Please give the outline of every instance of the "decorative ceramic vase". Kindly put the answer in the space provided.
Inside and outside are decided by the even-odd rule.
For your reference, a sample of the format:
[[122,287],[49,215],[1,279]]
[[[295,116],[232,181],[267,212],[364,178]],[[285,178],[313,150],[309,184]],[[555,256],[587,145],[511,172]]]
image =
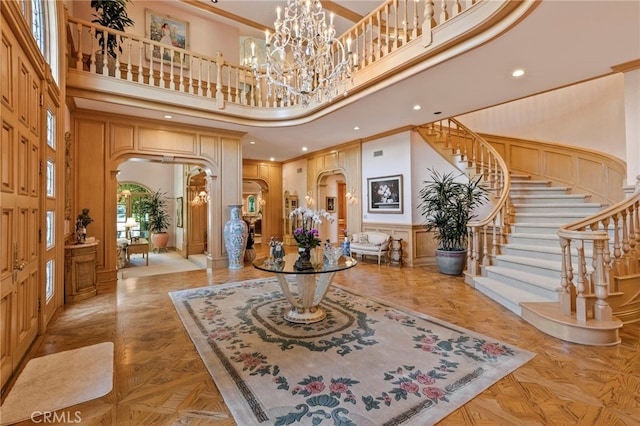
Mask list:
[[229,205],[231,217],[226,223],[223,231],[225,247],[228,255],[229,262],[228,269],[239,269],[243,267],[244,263],[244,253],[246,248],[246,244],[248,236],[248,229],[247,225],[240,215],[242,205]]
[[307,270],[314,269],[313,265],[311,262],[311,247],[298,247],[299,254],[298,258],[294,264],[294,269],[301,271]]
[[345,256],[350,257],[350,244],[349,237],[344,237],[344,239],[342,243],[342,247],[343,253]]

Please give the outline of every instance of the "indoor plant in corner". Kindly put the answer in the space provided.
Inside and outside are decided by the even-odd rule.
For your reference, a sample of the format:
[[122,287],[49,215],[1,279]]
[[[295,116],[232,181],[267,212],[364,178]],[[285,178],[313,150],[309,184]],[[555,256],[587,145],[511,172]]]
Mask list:
[[[97,12],[93,16],[96,18],[92,22],[108,28],[124,32],[126,27],[133,26],[134,22],[128,15],[126,10],[127,4],[130,0],[91,0],[90,6]],[[105,34],[101,31],[97,31],[95,36],[101,49],[96,53],[96,67],[100,73],[102,69],[103,60],[103,52],[107,54],[109,71],[110,75],[114,75],[115,68],[116,50],[122,54],[122,47],[119,45],[122,40],[118,41],[118,37],[113,34]]]
[[151,235],[151,242],[155,250],[156,249],[166,249],[169,238],[169,234],[166,232],[170,224],[170,216],[167,207],[167,202],[166,193],[163,193],[158,190],[150,197],[146,198],[143,204],[143,212],[149,216],[148,225]]
[[474,179],[468,178],[463,181],[465,175],[455,176],[451,173],[442,173],[432,169],[428,169],[431,180],[423,182],[424,186],[419,191],[419,207],[421,215],[426,219],[424,225],[427,231],[435,231],[435,238],[438,243],[438,248],[436,252],[436,261],[441,273],[452,275],[460,275],[464,269],[467,255],[467,223],[476,216],[473,211],[488,200],[487,190],[481,184],[482,175]]

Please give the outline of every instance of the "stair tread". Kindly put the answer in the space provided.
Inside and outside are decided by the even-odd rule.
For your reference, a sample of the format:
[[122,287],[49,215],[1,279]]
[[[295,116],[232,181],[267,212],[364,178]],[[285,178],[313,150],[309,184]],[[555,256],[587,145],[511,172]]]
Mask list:
[[532,273],[499,266],[488,266],[487,269],[498,274],[508,276],[531,285],[553,291],[560,287],[560,281],[555,278],[543,276]]
[[496,293],[501,297],[517,303],[524,302],[536,302],[553,301],[553,300],[540,295],[538,295],[522,289],[518,289],[491,278],[487,277],[476,277],[475,279],[476,285],[480,284],[485,287]]

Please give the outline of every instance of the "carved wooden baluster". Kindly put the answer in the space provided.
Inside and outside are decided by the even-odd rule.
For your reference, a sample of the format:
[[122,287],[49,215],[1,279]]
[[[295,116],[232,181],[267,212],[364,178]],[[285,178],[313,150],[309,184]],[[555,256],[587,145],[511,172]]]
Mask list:
[[560,244],[562,256],[561,273],[561,286],[559,290],[559,301],[561,314],[567,316],[571,316],[572,310],[571,289],[573,276],[572,272],[571,253],[571,240],[560,236]]
[[447,9],[447,4],[446,0],[442,0],[441,3],[441,12],[439,18],[439,24],[443,24],[447,21],[449,17]]
[[436,27],[436,22],[434,17],[435,13],[434,0],[425,0],[424,18],[422,24],[422,43],[423,47],[428,47],[432,42],[432,28]]
[[76,67],[74,67],[78,70],[83,70],[82,58],[83,54],[82,41],[82,24],[77,22],[76,27],[76,33],[78,42],[78,46],[76,58]]
[[607,301],[608,295],[608,288],[604,278],[603,263],[603,246],[606,244],[607,240],[596,240],[594,243],[595,268],[592,274],[592,278],[596,299],[594,306],[594,319],[601,321],[612,321],[612,309]]
[[613,252],[614,258],[614,272],[616,275],[620,273],[621,255],[620,230],[619,221],[620,217],[618,213],[614,213],[612,216],[614,227],[613,231],[614,235],[614,248]]
[[127,44],[128,48],[127,49],[127,81],[133,81],[132,64],[132,39],[129,38]]
[[95,57],[96,49],[94,44],[96,32],[94,28],[92,26],[89,30],[91,43],[90,41],[90,56],[89,63],[90,61],[89,69],[91,73],[96,73],[97,69],[96,68],[96,55]]
[[[580,241],[580,245],[577,249],[578,257],[578,272],[576,288],[576,320],[585,322],[588,318],[587,298],[588,294],[585,296],[585,288],[589,285],[586,269],[586,261],[584,253],[584,241]],[[571,259],[570,254],[568,259]]]

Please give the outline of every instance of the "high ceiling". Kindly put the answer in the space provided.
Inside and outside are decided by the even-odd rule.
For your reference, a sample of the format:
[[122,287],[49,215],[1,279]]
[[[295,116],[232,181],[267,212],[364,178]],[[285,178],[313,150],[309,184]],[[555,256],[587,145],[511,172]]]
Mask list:
[[[499,36],[472,51],[457,56],[379,90],[359,94],[355,101],[333,112],[302,125],[265,127],[231,124],[220,121],[174,115],[174,121],[245,132],[243,139],[243,158],[283,161],[303,155],[305,146],[309,152],[374,135],[400,127],[425,123],[441,118],[455,116],[610,74],[613,67],[640,59],[640,1],[567,1],[545,0],[519,23]],[[215,4],[208,0],[182,0],[183,7],[196,8],[214,19],[240,26],[242,35],[264,34],[256,26],[273,27],[276,6],[286,2],[269,0],[255,1],[221,0]],[[364,15],[382,2],[365,0],[336,0],[322,4],[344,16]],[[156,117],[158,113],[119,106],[117,112],[131,115]],[[336,18],[337,29],[348,28],[352,24],[345,18]],[[515,68],[525,69],[525,75],[517,80],[510,75]],[[222,9],[227,18],[213,12],[213,8]],[[91,101],[78,106],[92,108]],[[422,107],[418,112],[412,109],[417,103]],[[99,109],[109,110],[102,104]]]

